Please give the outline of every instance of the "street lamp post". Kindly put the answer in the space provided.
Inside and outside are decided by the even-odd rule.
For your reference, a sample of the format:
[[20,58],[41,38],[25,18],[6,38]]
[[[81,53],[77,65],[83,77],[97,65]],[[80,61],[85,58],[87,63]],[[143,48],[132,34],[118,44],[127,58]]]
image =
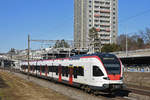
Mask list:
[[29,64],[30,56],[30,35],[28,35],[28,81],[30,79],[29,75],[30,67],[30,62]]

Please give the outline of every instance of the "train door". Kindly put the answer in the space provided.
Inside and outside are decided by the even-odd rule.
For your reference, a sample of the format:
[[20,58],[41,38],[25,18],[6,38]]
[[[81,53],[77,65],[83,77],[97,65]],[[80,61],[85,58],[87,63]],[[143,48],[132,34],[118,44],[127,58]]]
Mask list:
[[40,64],[40,77],[42,74],[42,68]]
[[99,82],[99,85],[102,85],[104,81],[103,82],[103,77],[101,77],[105,75],[103,73],[99,66],[95,65],[93,65],[92,68],[92,82],[95,83]]
[[36,77],[37,77],[38,67],[37,69],[38,66],[36,61],[35,69],[36,73]]
[[69,84],[71,84],[72,86],[73,82],[73,67],[69,67]]
[[25,64],[24,66],[23,64],[23,72],[25,72],[26,68]]
[[85,67],[86,66],[85,68],[84,66],[85,72],[85,77],[84,78],[87,83],[90,84],[92,80],[92,66],[91,68],[92,64],[90,63],[86,63]]
[[61,82],[62,80],[62,67],[63,66],[59,65],[58,70],[59,77],[58,81]]
[[53,78],[53,64],[51,64],[47,66],[48,70],[47,68],[47,73],[50,78]]
[[54,71],[53,62],[52,65],[50,69],[51,69],[50,73],[51,71],[51,76],[53,80],[53,73]]
[[47,78],[48,70],[48,66],[46,64],[45,69],[45,75]]
[[32,69],[32,74],[34,74],[34,68],[35,66],[33,64]]

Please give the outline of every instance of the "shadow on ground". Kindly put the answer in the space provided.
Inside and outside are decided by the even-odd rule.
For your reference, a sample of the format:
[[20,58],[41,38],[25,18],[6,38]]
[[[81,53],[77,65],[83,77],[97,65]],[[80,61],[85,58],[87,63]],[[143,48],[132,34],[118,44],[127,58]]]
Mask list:
[[1,77],[0,78],[0,88],[5,88],[9,87]]
[[121,91],[117,91],[113,93],[107,94],[100,94],[98,95],[102,96],[110,98],[121,97],[127,97],[129,94],[130,93],[132,92],[128,90],[119,90]]

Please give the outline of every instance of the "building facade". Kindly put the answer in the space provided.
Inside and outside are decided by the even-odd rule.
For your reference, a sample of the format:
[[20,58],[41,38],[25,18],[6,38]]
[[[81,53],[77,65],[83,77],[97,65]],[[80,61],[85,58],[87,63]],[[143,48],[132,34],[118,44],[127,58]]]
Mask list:
[[89,32],[89,28],[90,29],[93,27],[95,27],[99,35],[100,40],[102,45],[107,44],[115,43],[117,42],[118,26],[118,0],[74,0],[74,37],[75,47],[78,48],[88,48],[89,42],[88,36]]

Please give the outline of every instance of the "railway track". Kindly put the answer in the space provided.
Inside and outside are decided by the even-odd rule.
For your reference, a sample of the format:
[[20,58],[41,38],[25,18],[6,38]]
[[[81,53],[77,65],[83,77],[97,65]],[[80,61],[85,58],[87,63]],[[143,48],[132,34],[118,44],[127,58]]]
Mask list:
[[[50,81],[48,80],[43,79],[31,76],[30,77],[30,81],[31,81],[41,86],[52,89],[65,95],[69,96],[74,99],[81,100],[85,100],[85,98],[89,98],[86,100],[142,100],[140,99],[139,99],[134,96],[130,95],[131,94],[141,95],[148,96],[150,97],[150,92],[148,91],[143,90],[139,89],[132,88],[128,88],[124,90],[122,90],[113,95],[105,94],[96,94],[96,95],[92,93],[86,93],[86,92],[81,90],[81,89],[74,87],[62,84],[58,84]],[[22,78],[27,79],[27,76],[23,74],[19,73],[12,73]],[[145,100],[147,100],[146,99],[142,99]],[[147,99],[148,100],[150,100],[150,99]],[[72,95],[71,93],[72,91]]]
[[133,93],[147,96],[150,96],[150,88],[146,88],[148,89],[144,88],[138,87],[137,88],[134,86],[128,86],[127,90],[131,91]]
[[148,96],[150,97],[150,89],[149,91],[145,90],[147,91],[144,90],[132,88],[126,88],[129,90],[133,93],[141,95]]
[[[74,94],[78,95],[80,98],[77,98],[72,95],[73,94],[67,95],[73,97],[73,99],[81,100],[85,100],[85,99],[83,99],[85,95],[86,99],[88,96],[90,98],[86,100],[131,100],[132,99],[128,99],[129,97],[127,99],[128,91],[125,91],[127,90],[121,92],[121,95],[120,93],[118,94],[113,95],[107,94],[100,94],[102,93],[96,94],[92,93],[88,93],[84,91],[80,88],[64,84],[60,84],[60,82],[58,85],[56,81],[56,84],[55,83],[48,80],[43,79],[34,77],[31,76],[31,78],[37,79],[41,81],[41,80],[47,83],[46,84],[48,84],[50,83],[57,85],[57,87],[65,88],[64,91],[56,90],[58,89],[49,87],[49,88],[53,89],[58,92],[63,93],[64,93],[65,89],[70,90],[73,92],[74,90]],[[44,84],[41,85],[43,86],[45,86],[45,84]],[[37,82],[35,81],[34,81],[35,83]],[[38,84],[40,85],[42,84]],[[65,93],[64,95],[66,95]]]

